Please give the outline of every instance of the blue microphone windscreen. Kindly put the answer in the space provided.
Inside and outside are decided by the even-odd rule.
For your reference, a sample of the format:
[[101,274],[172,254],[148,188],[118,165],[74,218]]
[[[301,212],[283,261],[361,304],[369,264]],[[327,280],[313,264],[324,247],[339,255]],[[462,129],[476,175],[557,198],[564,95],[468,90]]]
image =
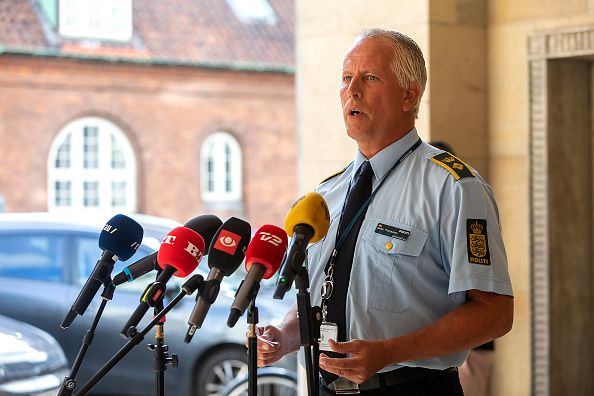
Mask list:
[[142,241],[143,235],[143,230],[141,225],[131,218],[121,214],[118,214],[109,220],[104,227],[100,234],[99,241],[99,247],[103,250],[109,251],[123,261],[127,260],[135,254]]

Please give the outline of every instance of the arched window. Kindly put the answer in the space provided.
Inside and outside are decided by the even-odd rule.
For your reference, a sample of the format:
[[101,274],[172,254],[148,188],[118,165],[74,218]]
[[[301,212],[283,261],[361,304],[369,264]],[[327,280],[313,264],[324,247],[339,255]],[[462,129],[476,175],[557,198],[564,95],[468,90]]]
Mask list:
[[51,147],[48,159],[48,210],[91,210],[111,212],[116,211],[136,211],[136,162],[134,152],[130,143],[122,131],[113,123],[105,119],[94,117],[86,117],[71,122],[58,134]]
[[238,142],[231,134],[224,132],[216,132],[209,136],[205,141],[201,150],[201,189],[202,199],[206,202],[219,203],[240,202],[242,198],[242,156],[240,147]]

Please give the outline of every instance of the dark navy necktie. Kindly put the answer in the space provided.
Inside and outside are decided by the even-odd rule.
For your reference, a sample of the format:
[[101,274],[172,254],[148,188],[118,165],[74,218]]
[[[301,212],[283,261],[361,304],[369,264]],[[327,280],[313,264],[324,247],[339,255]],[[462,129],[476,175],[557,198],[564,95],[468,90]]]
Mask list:
[[[346,305],[346,297],[348,289],[356,241],[367,209],[366,207],[357,219],[337,253],[334,266],[334,282],[332,295],[327,301],[327,321],[336,324],[338,328],[338,341],[342,342],[346,341],[346,319],[345,315]],[[339,225],[338,240],[357,213],[363,206],[372,193],[373,170],[369,161],[365,161],[360,167],[348,196]],[[332,382],[337,376],[320,369],[320,371],[326,383]],[[345,355],[332,352],[323,352],[331,357],[344,357]]]

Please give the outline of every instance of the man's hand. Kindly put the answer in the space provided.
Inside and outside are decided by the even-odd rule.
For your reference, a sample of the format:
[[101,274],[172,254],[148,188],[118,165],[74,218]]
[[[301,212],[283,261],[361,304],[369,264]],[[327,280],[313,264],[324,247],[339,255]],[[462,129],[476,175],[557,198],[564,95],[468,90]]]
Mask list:
[[[258,338],[257,345],[257,359],[258,367],[264,367],[274,363],[282,358],[286,352],[284,349],[283,334],[279,329],[273,326],[267,326],[258,328],[262,338],[272,342],[268,343]],[[247,347],[247,340],[246,345]]]
[[[269,325],[264,327],[258,327],[258,331],[260,335],[257,344],[257,349],[258,367],[264,367],[274,363],[281,359],[284,355],[298,351],[300,346],[299,328],[299,324],[297,312],[297,303],[295,302],[286,315],[283,321],[277,327]],[[271,343],[264,342],[262,339],[271,341]],[[246,346],[249,344],[246,339]]]
[[329,343],[330,347],[336,352],[344,354],[351,354],[351,358],[331,358],[322,353],[319,360],[320,368],[360,384],[388,365],[390,360],[389,353],[383,341],[354,340],[347,342],[336,342],[330,338]]

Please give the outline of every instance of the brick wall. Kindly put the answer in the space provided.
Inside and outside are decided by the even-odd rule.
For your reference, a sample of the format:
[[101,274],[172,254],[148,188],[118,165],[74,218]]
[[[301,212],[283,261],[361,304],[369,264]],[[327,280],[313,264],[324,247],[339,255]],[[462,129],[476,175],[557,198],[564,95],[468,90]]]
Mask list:
[[[239,71],[182,66],[137,64],[76,59],[4,55],[0,59],[0,193],[6,197],[6,212],[47,211],[47,158],[52,141],[64,126],[75,119],[86,116],[99,116],[111,120],[124,131],[134,147],[138,163],[138,212],[171,218],[183,222],[200,214],[213,213],[222,217],[233,215],[244,218],[255,228],[267,223],[283,226],[284,216],[297,197],[297,147],[294,78],[293,74],[250,71]],[[209,134],[221,130],[227,131],[236,137],[242,148],[243,157],[244,207],[243,211],[217,212],[203,205],[200,196],[200,181],[199,156],[202,143]]]

